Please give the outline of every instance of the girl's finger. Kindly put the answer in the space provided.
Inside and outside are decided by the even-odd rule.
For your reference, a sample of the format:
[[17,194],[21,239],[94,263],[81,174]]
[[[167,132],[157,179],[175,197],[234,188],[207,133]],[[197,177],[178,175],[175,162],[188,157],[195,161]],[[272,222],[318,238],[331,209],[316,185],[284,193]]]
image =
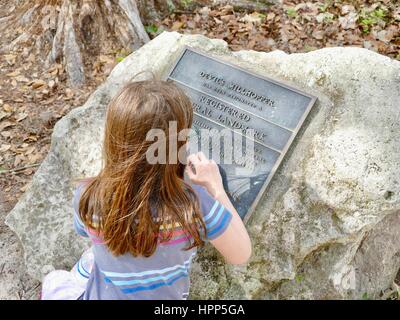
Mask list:
[[203,152],[199,152],[198,154],[197,152],[197,155],[200,161],[206,161],[208,160],[206,156],[205,156]]
[[189,163],[190,170],[191,170],[194,175],[198,174],[197,173],[196,167],[193,163]]
[[196,154],[192,154],[187,157],[187,162],[190,163],[196,164],[199,163],[199,159]]
[[190,179],[194,179],[195,177],[195,173],[193,169],[195,169],[190,165],[189,164],[186,168],[186,170],[187,174]]

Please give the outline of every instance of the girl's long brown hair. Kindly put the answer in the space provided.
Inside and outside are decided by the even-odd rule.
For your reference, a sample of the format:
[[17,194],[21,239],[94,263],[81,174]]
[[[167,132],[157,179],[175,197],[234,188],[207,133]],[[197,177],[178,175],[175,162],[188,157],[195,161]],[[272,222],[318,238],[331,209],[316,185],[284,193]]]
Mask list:
[[[179,162],[175,164],[167,160],[166,164],[149,164],[146,158],[146,152],[153,141],[146,141],[146,135],[150,129],[163,129],[167,141],[173,138],[179,150],[187,141],[178,141],[177,136],[169,137],[169,121],[177,121],[177,132],[192,127],[193,109],[189,99],[180,88],[170,82],[154,80],[129,83],[113,98],[108,107],[106,119],[103,149],[103,162],[102,169],[98,175],[86,180],[86,186],[79,203],[79,213],[85,225],[101,234],[107,247],[115,255],[121,255],[128,252],[135,256],[149,256],[153,254],[162,235],[161,241],[169,241],[172,236],[172,230],[168,225],[178,225],[184,230],[190,242],[186,248],[203,245],[202,234],[206,229],[200,212],[198,200],[192,188],[184,180],[184,165]],[[171,232],[160,233],[160,227]],[[165,154],[169,154],[168,142]]]

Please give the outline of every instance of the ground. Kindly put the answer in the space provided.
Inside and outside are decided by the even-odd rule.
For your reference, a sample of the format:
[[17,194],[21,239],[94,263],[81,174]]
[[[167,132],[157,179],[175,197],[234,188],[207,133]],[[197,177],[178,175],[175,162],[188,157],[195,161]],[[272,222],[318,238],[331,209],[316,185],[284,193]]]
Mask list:
[[[0,38],[0,247],[0,299],[34,299],[38,297],[39,283],[28,276],[24,270],[21,245],[13,232],[4,225],[5,216],[13,207],[24,192],[38,167],[46,155],[50,145],[52,129],[55,123],[72,109],[83,104],[98,85],[102,83],[114,66],[130,52],[121,48],[101,55],[85,62],[87,81],[85,85],[75,89],[69,85],[64,68],[60,63],[45,67],[43,52],[36,52],[35,47],[23,47],[13,50],[8,49],[9,43],[18,36],[21,30],[10,28]],[[164,30],[172,30],[184,33],[200,33],[212,38],[225,39],[233,50],[248,49],[263,51],[282,50],[289,53],[309,51],[328,46],[358,46],[367,48],[396,59],[400,59],[400,5],[398,1],[335,1],[310,1],[305,4],[301,1],[285,1],[281,4],[269,6],[262,5],[250,11],[229,6],[205,7],[199,8],[194,11],[175,11],[161,21],[145,21],[146,29],[150,36],[154,37]],[[9,2],[0,0],[0,18],[7,15],[10,9]]]

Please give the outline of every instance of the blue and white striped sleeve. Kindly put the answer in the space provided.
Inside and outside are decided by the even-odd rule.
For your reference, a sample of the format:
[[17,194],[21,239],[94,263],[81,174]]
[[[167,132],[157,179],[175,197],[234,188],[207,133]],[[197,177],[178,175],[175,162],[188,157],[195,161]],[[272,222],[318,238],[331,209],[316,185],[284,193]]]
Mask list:
[[82,221],[79,214],[79,202],[81,194],[83,188],[83,184],[80,184],[74,191],[73,199],[72,200],[73,208],[73,212],[74,228],[77,234],[82,236],[84,237],[88,237],[85,226]]
[[205,188],[199,186],[193,185],[194,189],[198,195],[200,204],[201,210],[206,227],[207,235],[207,240],[213,240],[217,238],[223,234],[227,229],[232,218],[231,212],[222,205],[219,201],[215,199],[209,194]]

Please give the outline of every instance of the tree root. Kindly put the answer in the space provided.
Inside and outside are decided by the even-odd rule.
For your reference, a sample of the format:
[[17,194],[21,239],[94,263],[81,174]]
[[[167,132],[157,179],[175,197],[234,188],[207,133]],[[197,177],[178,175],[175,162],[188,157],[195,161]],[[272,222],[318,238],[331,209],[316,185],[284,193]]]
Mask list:
[[[77,40],[75,33],[74,24],[74,19],[73,14],[76,9],[74,4],[69,4],[67,15],[65,16],[64,33],[64,42],[63,53],[65,60],[65,64],[68,75],[72,85],[75,86],[82,85],[85,79],[84,75],[83,64],[79,46]],[[63,1],[66,2],[67,0]]]
[[7,50],[15,50],[23,46],[31,49],[35,47],[41,55],[45,52],[44,61],[47,66],[57,62],[62,62],[65,66],[71,85],[80,87],[85,81],[85,62],[95,56],[115,50],[125,49],[129,51],[135,50],[150,40],[141,21],[139,11],[135,1],[129,0],[104,0],[100,1],[88,0],[40,0],[35,1],[25,1],[13,12],[7,16],[0,18],[0,30],[23,30],[11,40]]
[[214,5],[231,5],[235,11],[241,12],[242,11],[247,11],[251,12],[253,11],[264,12],[269,11],[269,8],[276,3],[280,1],[278,0],[261,1],[241,0],[214,0]]

